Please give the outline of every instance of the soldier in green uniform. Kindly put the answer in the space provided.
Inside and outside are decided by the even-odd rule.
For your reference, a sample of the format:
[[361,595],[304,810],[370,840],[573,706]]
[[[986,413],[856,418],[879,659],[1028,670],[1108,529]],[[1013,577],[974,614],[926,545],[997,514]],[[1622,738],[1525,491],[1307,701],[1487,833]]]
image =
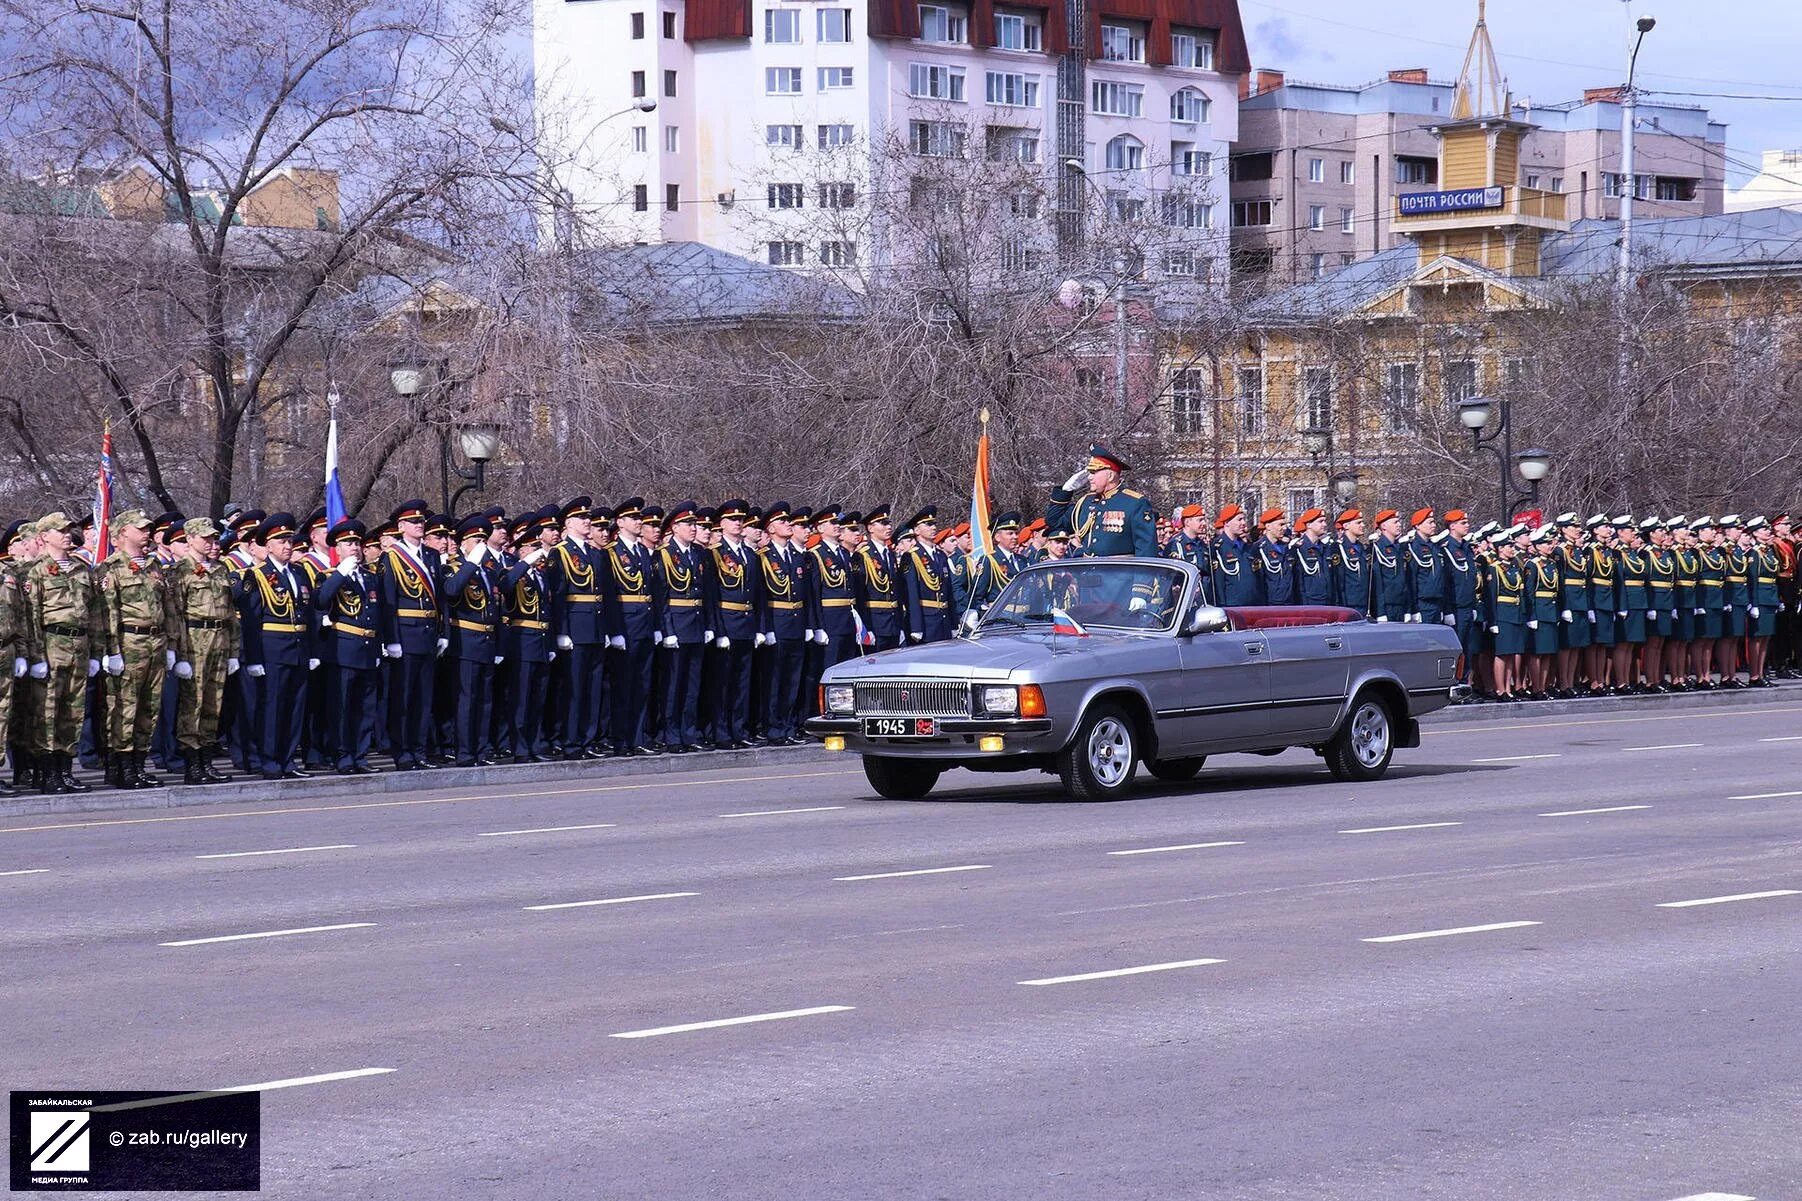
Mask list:
[[25,631],[26,609],[24,580],[38,553],[35,522],[20,521],[8,528],[6,538],[0,542],[0,571],[10,578],[17,598],[15,617],[18,632],[12,665],[13,686],[7,733],[6,752],[11,761],[11,786],[16,790],[30,784],[33,755],[32,719],[37,710],[41,683],[29,675],[29,650]]
[[[0,539],[0,753],[5,753],[12,744],[12,721],[15,699],[15,679],[24,676],[29,666],[24,655],[22,627],[24,612],[23,592],[11,556],[11,550],[22,523],[15,523]],[[15,788],[0,780],[0,797],[16,796]]]
[[1158,555],[1156,515],[1149,501],[1139,492],[1121,486],[1121,475],[1130,468],[1121,458],[1099,444],[1093,444],[1086,463],[1059,488],[1053,488],[1045,516],[1048,525],[1072,530],[1075,553],[1086,556],[1132,555],[1154,558]]
[[25,633],[30,675],[44,684],[34,727],[34,774],[40,790],[47,794],[89,791],[89,786],[73,777],[73,761],[83,719],[83,697],[88,679],[99,672],[97,632],[102,621],[102,606],[91,568],[73,555],[76,524],[60,511],[47,515],[36,524],[42,554],[25,578]]
[[175,567],[170,585],[177,624],[178,658],[175,670],[181,682],[176,738],[185,760],[184,782],[194,784],[223,782],[232,778],[214,768],[213,758],[219,739],[229,677],[239,670],[241,639],[238,609],[233,597],[233,572],[221,562],[218,528],[209,518],[197,517],[183,523],[190,555]]
[[112,678],[106,691],[107,783],[120,790],[160,787],[163,782],[144,770],[159,710],[163,683],[175,663],[173,613],[168,579],[161,563],[149,555],[153,520],[142,510],[127,510],[112,521],[112,535],[116,549],[95,571],[104,612],[100,642],[105,670]]

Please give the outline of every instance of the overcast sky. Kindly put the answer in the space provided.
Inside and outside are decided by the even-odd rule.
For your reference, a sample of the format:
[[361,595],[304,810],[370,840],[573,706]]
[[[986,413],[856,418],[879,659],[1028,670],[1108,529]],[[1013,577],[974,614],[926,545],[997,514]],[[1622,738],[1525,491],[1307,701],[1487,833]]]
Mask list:
[[[1802,147],[1802,7],[1794,0],[1529,0],[1488,0],[1487,25],[1515,96],[1543,106],[1580,98],[1584,88],[1624,82],[1631,18],[1651,14],[1658,22],[1641,49],[1637,79],[1641,88],[1669,92],[1729,93],[1795,97],[1789,100],[1665,95],[1655,99],[1704,106],[1728,126],[1728,182],[1737,183],[1756,171],[1760,150]],[[1476,0],[1273,0],[1239,0],[1254,66],[1285,70],[1291,79],[1348,84],[1367,82],[1395,67],[1426,66],[1434,79],[1455,79],[1475,21]]]

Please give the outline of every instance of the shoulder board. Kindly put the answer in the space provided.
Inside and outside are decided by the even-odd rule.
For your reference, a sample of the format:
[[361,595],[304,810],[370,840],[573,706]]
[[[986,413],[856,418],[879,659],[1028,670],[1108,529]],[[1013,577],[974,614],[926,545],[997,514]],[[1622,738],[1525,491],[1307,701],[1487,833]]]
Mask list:
[[1120,489],[1121,494],[1134,499],[1144,499],[1144,495],[1138,491],[1128,488]]

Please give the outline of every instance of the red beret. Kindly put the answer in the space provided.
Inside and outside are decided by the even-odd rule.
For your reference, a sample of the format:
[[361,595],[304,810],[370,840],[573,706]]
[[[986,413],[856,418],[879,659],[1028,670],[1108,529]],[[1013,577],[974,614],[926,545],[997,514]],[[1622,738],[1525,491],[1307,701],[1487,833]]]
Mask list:
[[1272,508],[1261,512],[1257,521],[1260,526],[1283,520],[1286,514],[1279,508]]
[[1431,508],[1423,508],[1417,510],[1412,513],[1410,521],[1410,526],[1417,526],[1428,520],[1434,519],[1435,514]]
[[1455,522],[1467,520],[1467,514],[1461,509],[1449,509],[1443,515],[1443,519],[1448,525]]
[[1353,521],[1362,520],[1362,514],[1360,510],[1353,508],[1342,511],[1339,515],[1336,521],[1336,525],[1343,526]]
[[1380,525],[1389,520],[1400,517],[1398,511],[1391,509],[1384,509],[1375,514],[1373,519],[1373,524]]
[[1238,504],[1229,504],[1224,506],[1217,516],[1215,523],[1217,527],[1222,527],[1244,512]]
[[1317,520],[1323,519],[1326,515],[1320,508],[1309,508],[1299,515],[1296,522],[1298,526],[1306,526]]
[[1198,517],[1204,517],[1206,512],[1204,506],[1197,504],[1189,504],[1182,507],[1178,514],[1179,519],[1186,519]]

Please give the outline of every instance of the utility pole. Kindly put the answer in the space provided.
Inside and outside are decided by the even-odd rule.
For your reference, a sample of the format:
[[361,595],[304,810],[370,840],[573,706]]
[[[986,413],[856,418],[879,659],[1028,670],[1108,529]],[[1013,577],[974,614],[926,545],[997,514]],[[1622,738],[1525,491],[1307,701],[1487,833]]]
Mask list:
[[1630,284],[1632,271],[1631,254],[1633,207],[1637,185],[1635,171],[1634,143],[1636,122],[1636,95],[1635,76],[1637,55],[1645,35],[1655,27],[1655,18],[1643,15],[1635,23],[1636,35],[1630,49],[1627,79],[1621,100],[1622,116],[1622,177],[1620,213],[1621,225],[1617,283],[1623,293]]

